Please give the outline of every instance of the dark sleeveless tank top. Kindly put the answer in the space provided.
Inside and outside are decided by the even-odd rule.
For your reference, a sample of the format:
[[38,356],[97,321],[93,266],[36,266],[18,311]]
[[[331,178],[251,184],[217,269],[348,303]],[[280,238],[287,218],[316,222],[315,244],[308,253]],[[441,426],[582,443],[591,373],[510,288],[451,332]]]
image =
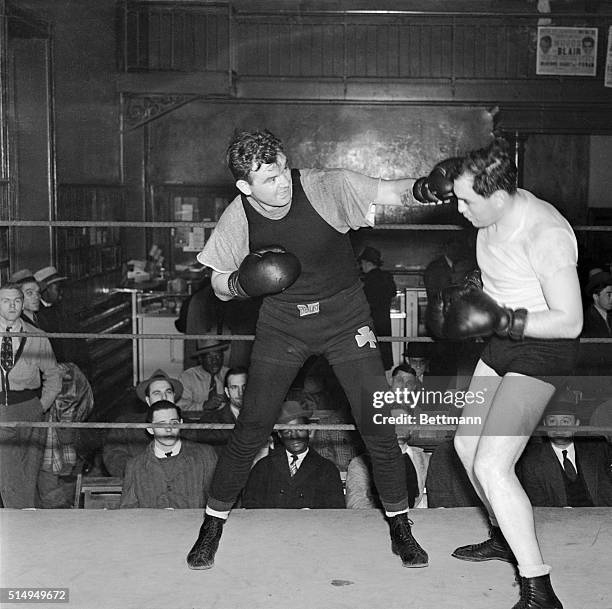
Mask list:
[[[358,282],[357,266],[348,234],[341,233],[328,224],[313,208],[302,187],[299,170],[294,169],[291,173],[292,177],[292,201],[290,209],[286,216],[278,220],[274,220],[264,217],[251,206],[246,197],[242,194],[242,201],[249,227],[249,251],[272,245],[280,245],[299,258],[302,268],[302,273],[295,283],[282,293],[270,297],[284,302],[299,303],[308,303],[334,295]],[[335,201],[330,201],[329,205],[335,205]]]

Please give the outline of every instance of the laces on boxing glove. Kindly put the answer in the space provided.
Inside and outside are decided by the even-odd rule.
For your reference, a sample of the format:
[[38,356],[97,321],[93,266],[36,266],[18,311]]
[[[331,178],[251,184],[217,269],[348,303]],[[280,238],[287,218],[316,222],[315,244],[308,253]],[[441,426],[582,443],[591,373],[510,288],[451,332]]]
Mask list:
[[238,278],[238,271],[234,271],[228,279],[228,290],[230,294],[233,298],[238,299],[244,300],[249,298],[249,296],[244,290],[240,284]]

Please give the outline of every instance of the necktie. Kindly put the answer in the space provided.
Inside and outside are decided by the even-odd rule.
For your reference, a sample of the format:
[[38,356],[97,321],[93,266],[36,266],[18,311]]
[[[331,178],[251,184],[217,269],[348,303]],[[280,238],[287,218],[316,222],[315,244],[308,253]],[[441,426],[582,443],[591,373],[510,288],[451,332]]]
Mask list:
[[211,374],[211,376],[209,386],[209,396],[210,398],[211,394],[216,393],[216,383],[215,376]]
[[165,456],[168,458],[172,456],[172,451],[168,452],[167,453],[166,451]]
[[[13,365],[13,353],[12,340],[11,336],[4,335],[2,339],[0,350],[0,364],[6,374],[12,369]],[[5,331],[10,332],[11,327],[7,327]]]
[[569,480],[573,483],[577,478],[577,472],[569,458],[567,456],[567,450],[562,450],[563,460],[563,467],[566,474]]
[[298,458],[298,455],[293,454],[292,456],[292,460],[290,464],[290,473],[291,477],[295,476],[298,470],[297,462]]

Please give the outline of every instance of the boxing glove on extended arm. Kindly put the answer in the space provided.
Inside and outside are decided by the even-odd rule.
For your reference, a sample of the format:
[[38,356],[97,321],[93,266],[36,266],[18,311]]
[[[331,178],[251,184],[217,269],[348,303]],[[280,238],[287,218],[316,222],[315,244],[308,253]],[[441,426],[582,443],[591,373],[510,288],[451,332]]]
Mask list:
[[454,185],[453,182],[459,171],[462,160],[460,157],[452,157],[437,164],[426,178],[419,178],[415,183],[413,187],[413,195],[416,200],[421,203],[428,204],[440,202],[449,202],[455,197],[453,189]]
[[459,339],[485,337],[495,334],[515,340],[521,340],[524,336],[528,311],[524,309],[513,310],[501,306],[483,291],[478,289],[465,288],[461,291],[445,294],[443,334],[448,339]]
[[250,252],[242,262],[238,270],[233,272],[228,279],[228,290],[233,297],[241,299],[279,293],[283,291],[293,284],[301,273],[301,265],[296,256],[288,252],[281,246],[273,245]]

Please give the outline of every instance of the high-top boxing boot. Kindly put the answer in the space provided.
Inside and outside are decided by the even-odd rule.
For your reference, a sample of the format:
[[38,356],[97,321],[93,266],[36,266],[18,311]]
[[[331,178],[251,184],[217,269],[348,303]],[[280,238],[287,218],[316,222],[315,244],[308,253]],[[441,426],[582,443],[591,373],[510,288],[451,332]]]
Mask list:
[[492,560],[499,560],[511,563],[516,565],[516,559],[505,538],[499,527],[491,526],[490,531],[490,538],[483,542],[459,547],[452,554],[452,556],[462,560],[477,562]]
[[400,557],[404,567],[424,567],[428,566],[428,556],[426,552],[413,537],[411,530],[412,521],[408,519],[407,513],[402,513],[388,519],[390,530],[390,535],[392,542],[392,552]]
[[224,521],[226,520],[206,514],[200,529],[198,538],[187,556],[187,563],[189,568],[199,570],[208,569],[212,567],[214,563],[214,557],[217,550],[222,533]]
[[511,609],[563,609],[562,604],[555,594],[550,581],[550,575],[542,575],[542,576],[527,578],[523,577],[519,577],[520,583],[520,601]]

